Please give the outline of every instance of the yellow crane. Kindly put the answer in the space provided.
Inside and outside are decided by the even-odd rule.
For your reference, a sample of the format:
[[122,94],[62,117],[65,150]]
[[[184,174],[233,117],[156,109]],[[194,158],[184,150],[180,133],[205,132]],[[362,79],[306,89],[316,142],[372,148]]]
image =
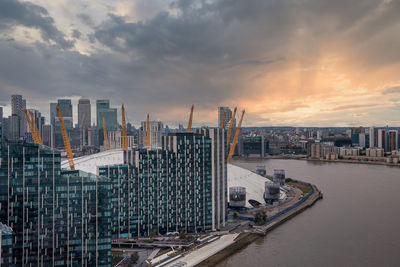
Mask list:
[[234,109],[233,115],[230,122],[227,133],[227,148],[229,148],[230,137],[231,137],[233,126],[235,119],[237,108],[236,106]]
[[123,151],[127,151],[128,150],[127,137],[126,118],[125,120],[125,109],[123,104],[121,109],[122,113],[122,141]]
[[189,133],[191,132],[192,122],[193,117],[193,113],[194,105],[192,105],[190,114],[188,126],[187,131]]
[[224,127],[225,120],[226,116],[226,111],[225,110],[223,116],[220,127],[222,130]]
[[149,118],[149,114],[147,114],[146,129],[146,148],[149,149],[150,147],[150,133]]
[[39,144],[43,145],[43,141],[42,140],[38,129],[32,112],[30,110],[29,113],[31,118],[31,122],[34,132],[34,133]]
[[238,125],[237,129],[236,129],[234,138],[228,155],[227,161],[229,164],[231,160],[236,146],[238,140],[239,134],[241,130],[242,121],[245,113],[245,110],[243,110],[242,113],[241,118]]
[[102,114],[103,128],[104,142],[104,146],[106,151],[109,150],[108,139],[106,127],[105,121],[104,114]]
[[32,123],[29,117],[28,113],[26,109],[24,109],[24,110],[26,117],[28,123],[32,138],[35,143],[39,144],[39,141],[38,141],[35,133],[34,130]]
[[69,139],[62,114],[58,105],[56,107],[57,111],[58,119],[59,117],[60,126],[64,144],[66,150],[69,163],[70,167],[71,170],[75,170],[75,169],[72,152],[70,144]]

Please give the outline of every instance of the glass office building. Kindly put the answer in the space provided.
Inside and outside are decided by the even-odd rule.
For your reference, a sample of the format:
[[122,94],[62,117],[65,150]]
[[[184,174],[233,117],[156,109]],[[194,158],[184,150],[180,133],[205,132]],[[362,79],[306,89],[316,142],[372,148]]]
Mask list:
[[13,229],[13,260],[13,264],[20,266],[111,266],[111,215],[110,208],[111,194],[110,190],[111,184],[108,179],[78,171],[61,170],[60,163],[60,153],[47,147],[34,144],[17,143],[0,146],[0,220],[5,223]]

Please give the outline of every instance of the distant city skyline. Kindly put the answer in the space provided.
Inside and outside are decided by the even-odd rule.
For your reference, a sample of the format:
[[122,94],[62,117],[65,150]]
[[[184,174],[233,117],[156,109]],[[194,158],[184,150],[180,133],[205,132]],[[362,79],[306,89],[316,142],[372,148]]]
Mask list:
[[[384,121],[372,123],[369,117],[365,117],[362,122],[343,122],[337,121],[329,122],[321,118],[321,121],[313,123],[308,123],[305,121],[299,120],[290,124],[283,122],[277,122],[274,124],[266,120],[264,124],[255,124],[251,122],[247,122],[247,117],[243,122],[243,127],[271,127],[275,126],[312,127],[360,127],[358,126],[368,127],[372,126],[377,127],[400,127],[400,122],[388,123]],[[93,98],[85,96],[64,96],[36,102],[28,100],[23,94],[22,97],[26,100],[28,109],[37,109],[46,119],[46,124],[50,124],[50,103],[55,103],[60,99],[71,99],[72,105],[74,126],[78,124],[78,105],[80,99],[86,99],[90,100],[91,120],[91,126],[96,125],[96,100],[105,99],[101,97]],[[198,106],[195,104],[194,113],[194,119],[199,119],[193,121],[194,127],[209,126],[219,126],[218,115],[218,108],[221,106],[216,106],[208,112],[213,116],[212,120],[208,122],[203,120],[200,114],[204,114],[204,111],[198,110]],[[164,117],[163,113],[156,114],[150,113],[154,120],[161,121],[166,125],[178,128],[179,124],[183,124],[187,123],[190,110],[190,104],[182,114],[177,114],[177,119],[175,120],[168,118],[166,120],[160,119]],[[143,117],[136,120],[130,119],[129,110],[129,105],[125,104],[125,107],[128,106],[127,111],[127,119],[136,127],[140,127],[143,120],[145,119],[146,115],[143,111],[139,111]],[[3,117],[11,116],[11,95],[9,95],[9,103],[0,104],[3,109]],[[117,108],[118,115],[117,116],[118,122],[121,123],[121,119],[120,108],[122,104],[115,103],[110,99],[110,108]],[[235,106],[229,106],[229,108],[233,110]],[[139,114],[135,114],[134,117],[137,118]],[[178,120],[178,118],[182,118],[182,120]],[[36,105],[33,103],[40,103]],[[398,113],[400,114],[400,107]]]

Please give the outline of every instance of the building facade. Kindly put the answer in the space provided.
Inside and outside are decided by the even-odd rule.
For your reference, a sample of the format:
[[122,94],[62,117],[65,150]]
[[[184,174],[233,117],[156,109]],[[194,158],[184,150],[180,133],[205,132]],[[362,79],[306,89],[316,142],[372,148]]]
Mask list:
[[231,121],[232,117],[232,110],[228,107],[218,107],[218,126],[220,126],[222,122],[224,115],[225,112],[224,127],[225,130],[228,129],[230,121]]
[[53,126],[50,124],[46,124],[48,125],[43,125],[42,130],[42,138],[43,144],[49,147],[53,148],[54,146],[54,135]]
[[96,103],[97,126],[98,129],[102,130],[103,126],[102,115],[104,115],[107,130],[117,130],[118,128],[117,113],[117,109],[115,108],[110,108],[110,104],[109,100],[97,100]]
[[[109,148],[111,149],[115,149],[122,148],[122,131],[108,131],[108,138]],[[131,136],[127,135],[127,146],[130,147],[134,146],[134,136]]]
[[106,130],[109,131],[113,131],[118,130],[117,111],[118,110],[114,108],[110,108],[110,101],[108,100],[96,100],[96,117],[97,121],[98,137],[98,141],[99,145],[103,145],[104,144],[104,140],[103,123],[102,117],[104,114],[104,118],[106,126]]
[[130,150],[125,157],[126,164],[115,166],[103,166],[98,168],[98,173],[109,178],[112,182],[112,231],[114,237],[123,237],[130,236],[134,237],[147,236],[154,234],[164,234],[168,232],[201,232],[213,229],[212,190],[212,147],[210,138],[196,133],[176,133],[163,137],[163,149],[149,149],[135,148]]
[[386,138],[385,151],[390,152],[395,151],[399,149],[399,132],[396,130],[390,130],[386,132]]
[[[58,104],[59,108],[64,120],[65,127],[68,133],[73,129],[73,116],[72,103],[70,99],[59,99],[56,105],[55,106],[51,104],[51,108],[55,109]],[[59,118],[57,112],[57,110],[53,111],[51,109],[51,116],[53,112],[55,112],[54,123],[54,128],[53,126],[54,133],[54,137],[55,147],[60,148],[64,148],[64,144],[61,131]]]
[[17,143],[1,146],[0,155],[1,159],[0,172],[0,220],[5,223],[13,229],[13,240],[12,244],[13,256],[12,263],[19,266],[110,266],[111,254],[111,216],[109,203],[111,198],[110,187],[110,182],[106,179],[78,171],[62,171],[60,165],[60,153],[47,147],[24,143]]
[[227,207],[227,196],[228,192],[227,183],[227,163],[226,161],[228,152],[226,148],[226,133],[224,129],[216,128],[203,128],[194,130],[198,133],[206,137],[211,139],[211,158],[212,166],[211,164],[212,180],[212,193],[211,197],[212,203],[212,230],[218,230],[226,225],[227,215],[226,211]]
[[[57,104],[58,104],[60,111],[63,117],[65,126],[67,130],[73,129],[73,114],[72,103],[70,99],[59,99]],[[55,118],[56,129],[58,125],[58,129],[59,127],[59,119],[57,115]]]
[[239,154],[240,156],[249,157],[264,157],[268,155],[269,149],[269,143],[266,137],[262,135],[260,136],[241,136],[239,140]]
[[163,136],[162,145],[163,150],[167,150],[176,153],[176,171],[178,211],[180,211],[177,216],[177,222],[178,227],[184,227],[185,231],[195,232],[200,228],[203,230],[211,230],[213,221],[212,212],[212,141],[209,137],[196,133],[171,133],[167,136]]
[[372,125],[369,129],[369,148],[374,148],[378,147],[378,130],[373,126]]
[[90,128],[91,124],[91,107],[90,100],[88,99],[80,99],[78,103],[78,124],[80,129],[86,129]]
[[[11,116],[16,115],[18,118],[19,127],[18,138],[14,137],[13,136],[13,140],[17,140],[20,137],[25,137],[25,133],[27,132],[27,124],[26,117],[24,111],[26,107],[26,100],[21,97],[23,96],[19,95],[12,95],[11,98]],[[12,127],[16,128],[16,125]],[[14,120],[13,123],[15,123]]]
[[[155,148],[161,148],[162,140],[161,142],[162,137],[164,134],[164,130],[163,123],[160,121],[149,121],[149,126],[150,132],[149,136],[150,140],[150,147]],[[147,124],[146,120],[141,122],[141,127],[139,133],[139,146],[144,147],[146,144]]]
[[12,246],[13,236],[13,232],[12,228],[0,222],[0,266],[5,266],[9,267],[10,266],[14,266],[13,261],[13,251]]
[[8,132],[7,137],[8,135],[8,140],[15,141],[20,139],[20,120],[18,116],[19,115],[14,114],[8,117]]

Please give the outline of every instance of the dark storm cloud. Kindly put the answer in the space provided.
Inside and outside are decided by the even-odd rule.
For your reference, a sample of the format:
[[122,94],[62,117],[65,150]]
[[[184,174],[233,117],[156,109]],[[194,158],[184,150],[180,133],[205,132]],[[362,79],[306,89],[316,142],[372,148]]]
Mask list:
[[89,26],[93,27],[95,24],[92,19],[89,15],[84,13],[79,13],[81,14],[77,14],[77,18],[81,20],[84,23]]
[[72,31],[72,37],[77,39],[81,38],[82,34],[79,30],[75,29]]
[[40,6],[34,4],[30,2],[22,2],[15,0],[0,0],[0,29],[7,30],[16,26],[21,25],[27,27],[39,29],[41,33],[43,39],[47,41],[52,40],[57,44],[63,49],[73,48],[74,44],[72,41],[66,40],[64,34],[60,31],[57,28],[54,24],[54,21],[52,17],[50,17],[46,9]]
[[[212,109],[220,103],[236,103],[237,99],[253,94],[280,92],[283,88],[251,89],[247,86],[252,80],[267,73],[277,64],[283,64],[292,60],[303,61],[305,67],[322,53],[325,46],[338,43],[353,51],[356,59],[362,59],[369,68],[389,64],[399,59],[400,38],[396,30],[400,22],[400,1],[344,0],[333,1],[309,0],[257,0],[174,1],[170,7],[174,12],[160,12],[153,17],[136,22],[111,13],[101,24],[96,25],[89,14],[79,13],[75,17],[94,31],[86,32],[81,29],[73,30],[72,37],[86,39],[97,48],[88,55],[65,49],[74,46],[57,27],[45,8],[31,3],[8,0],[0,0],[0,28],[6,33],[8,27],[20,25],[40,29],[43,39],[55,41],[59,47],[41,43],[30,45],[0,39],[0,88],[21,89],[44,98],[68,95],[84,95],[94,98],[98,97],[109,98],[114,102],[124,102],[131,107],[128,111],[138,114],[154,111],[162,112],[170,107],[186,107],[195,102],[199,108]],[[8,101],[9,96],[1,94],[0,101]],[[314,92],[304,90],[304,97]],[[339,109],[351,109],[352,107],[343,106]]]

